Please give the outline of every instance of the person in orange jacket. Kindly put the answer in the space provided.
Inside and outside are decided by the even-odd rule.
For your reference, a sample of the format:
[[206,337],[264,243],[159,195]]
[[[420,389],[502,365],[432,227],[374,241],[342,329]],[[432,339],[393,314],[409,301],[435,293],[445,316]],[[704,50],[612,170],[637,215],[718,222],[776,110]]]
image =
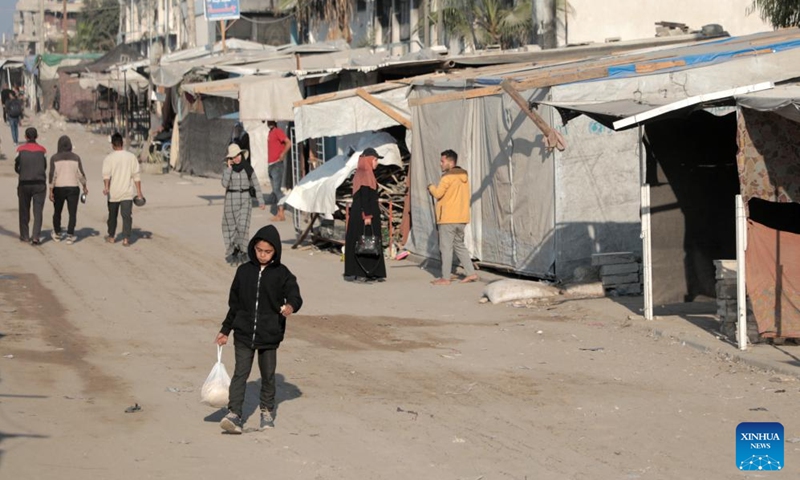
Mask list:
[[438,185],[429,185],[428,190],[436,200],[436,219],[438,227],[440,249],[442,264],[442,270],[441,277],[431,282],[434,285],[447,285],[451,283],[453,251],[467,274],[460,283],[467,283],[477,281],[478,277],[473,266],[469,252],[464,243],[464,233],[466,225],[470,220],[470,199],[471,195],[467,171],[457,165],[458,156],[455,151],[448,149],[441,153],[440,165],[443,175]]

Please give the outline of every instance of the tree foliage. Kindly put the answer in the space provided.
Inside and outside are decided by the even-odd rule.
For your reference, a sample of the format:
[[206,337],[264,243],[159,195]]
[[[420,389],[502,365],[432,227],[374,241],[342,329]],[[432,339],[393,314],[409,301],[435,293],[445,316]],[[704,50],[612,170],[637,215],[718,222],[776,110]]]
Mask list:
[[[441,13],[445,30],[449,35],[459,37],[476,49],[481,49],[491,46],[497,46],[503,48],[509,48],[526,42],[530,35],[532,22],[531,13],[532,4],[530,0],[525,0],[515,3],[509,0],[445,0]],[[432,12],[431,17],[435,23],[438,19],[439,12]]]
[[281,10],[294,12],[297,21],[300,38],[306,38],[310,30],[324,22],[328,23],[328,39],[343,39],[350,44],[352,40],[352,33],[350,27],[350,23],[355,11],[355,0],[282,0],[280,6]]
[[108,51],[116,45],[119,31],[119,22],[120,12],[118,0],[85,0],[84,5],[77,22],[77,33],[75,39],[75,44],[79,51]]
[[757,10],[761,18],[765,21],[771,23],[773,27],[779,28],[800,26],[800,0],[754,0],[748,13],[751,13]]

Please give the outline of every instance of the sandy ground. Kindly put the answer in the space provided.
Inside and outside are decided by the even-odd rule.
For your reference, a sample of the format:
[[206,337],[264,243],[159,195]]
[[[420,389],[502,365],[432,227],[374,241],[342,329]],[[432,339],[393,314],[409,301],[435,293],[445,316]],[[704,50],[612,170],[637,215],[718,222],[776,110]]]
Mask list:
[[[135,243],[129,248],[103,243],[106,214],[100,171],[101,160],[110,147],[106,139],[69,124],[67,130],[84,161],[90,183],[89,201],[79,209],[77,244],[46,242],[38,248],[18,242],[16,184],[8,128],[0,127],[4,160],[0,160],[0,419],[0,477],[11,479],[217,479],[221,478],[372,479],[720,479],[748,477],[735,469],[735,427],[742,421],[779,421],[786,427],[786,469],[775,478],[799,478],[798,436],[798,382],[692,349],[673,339],[647,333],[635,311],[605,299],[519,309],[478,303],[484,284],[431,287],[431,275],[410,261],[389,262],[388,282],[364,286],[342,282],[340,258],[324,251],[288,249],[294,238],[289,223],[279,226],[285,241],[283,260],[299,278],[306,305],[292,319],[278,357],[278,408],[275,430],[223,436],[217,424],[225,413],[199,404],[199,388],[216,359],[213,340],[226,309],[226,295],[234,271],[224,263],[220,228],[222,193],[218,180],[182,177],[176,174],[143,176],[143,189],[149,204],[134,210]],[[257,367],[251,376],[245,410],[257,424]],[[45,131],[41,142],[53,153],[59,132]],[[253,211],[253,231],[268,222],[269,212]],[[51,232],[52,203],[45,206],[44,233]],[[227,346],[223,359],[232,373],[234,352]],[[138,413],[124,413],[134,403],[142,407]]]

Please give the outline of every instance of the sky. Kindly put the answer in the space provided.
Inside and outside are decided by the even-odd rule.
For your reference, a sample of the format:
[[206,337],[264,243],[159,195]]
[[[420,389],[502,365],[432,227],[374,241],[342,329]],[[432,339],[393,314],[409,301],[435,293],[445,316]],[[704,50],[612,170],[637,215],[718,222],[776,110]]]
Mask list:
[[18,0],[0,0],[0,33],[6,33],[7,39],[13,32],[13,15],[17,1]]

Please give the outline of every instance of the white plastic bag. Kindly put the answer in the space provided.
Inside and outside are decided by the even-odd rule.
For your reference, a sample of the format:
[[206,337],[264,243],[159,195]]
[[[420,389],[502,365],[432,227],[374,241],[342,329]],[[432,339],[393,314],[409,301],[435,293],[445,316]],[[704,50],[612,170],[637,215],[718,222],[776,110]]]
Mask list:
[[222,346],[217,346],[217,362],[212,369],[201,389],[201,403],[217,408],[227,407],[228,403],[229,395],[230,378],[222,361]]

